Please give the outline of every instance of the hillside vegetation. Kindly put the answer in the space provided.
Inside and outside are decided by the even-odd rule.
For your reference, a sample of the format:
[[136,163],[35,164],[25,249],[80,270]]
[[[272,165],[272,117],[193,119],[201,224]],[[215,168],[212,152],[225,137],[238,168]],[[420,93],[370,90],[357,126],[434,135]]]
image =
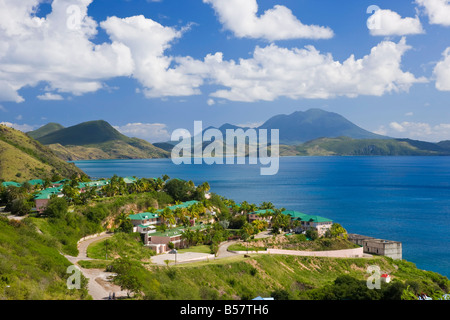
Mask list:
[[58,175],[65,178],[69,178],[75,174],[85,175],[82,171],[73,164],[69,164],[61,159],[49,149],[20,131],[1,125],[0,128],[0,179],[8,181],[12,180],[21,182],[33,179],[50,179],[53,175]]
[[34,131],[28,132],[27,134],[34,139],[37,139],[44,136],[56,131],[60,130],[64,128],[65,127],[60,124],[56,123],[49,123],[45,125]]
[[446,150],[437,144],[419,141],[404,139],[353,139],[346,137],[340,137],[338,138],[321,138],[295,146],[288,146],[286,145],[280,146],[280,154],[283,156],[417,156],[450,155],[450,150]]
[[[274,255],[251,255],[248,259],[242,256],[167,267],[144,265],[126,258],[117,259],[112,267],[120,273],[117,282],[126,281],[126,277],[121,277],[120,269],[129,270],[126,274],[137,281],[138,295],[134,298],[181,300],[249,300],[258,296],[273,297],[278,300],[372,300],[389,299],[398,300],[422,293],[439,297],[450,288],[450,284],[447,278],[432,272],[418,270],[414,264],[404,261],[395,261],[387,257],[359,258],[329,258]],[[381,290],[368,290],[366,283],[370,275],[367,271],[368,266],[377,266],[384,272],[391,274],[393,281],[389,284],[382,284]]]
[[[107,159],[132,159],[155,158],[167,158],[169,153],[161,149],[142,139],[128,137],[120,133],[108,123],[104,121],[90,121],[66,128],[59,129],[37,138],[42,143],[46,145],[50,148],[62,159],[67,161],[80,160]],[[28,134],[32,137],[41,128]]]
[[38,233],[35,227],[31,224],[26,222],[10,221],[0,217],[0,300],[69,300],[90,299],[86,289],[87,280],[82,277],[82,286],[81,290],[69,290],[67,287],[67,280],[70,275],[66,269],[72,264],[58,252],[56,242],[52,237]]

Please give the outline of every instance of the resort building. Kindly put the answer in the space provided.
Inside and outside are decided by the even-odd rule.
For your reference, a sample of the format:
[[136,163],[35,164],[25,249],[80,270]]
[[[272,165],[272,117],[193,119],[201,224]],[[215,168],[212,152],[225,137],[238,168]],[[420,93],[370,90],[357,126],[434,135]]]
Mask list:
[[306,231],[311,228],[316,229],[318,233],[319,237],[324,236],[327,231],[330,230],[333,223],[334,222],[330,219],[315,215],[310,215],[295,211],[283,211],[283,215],[284,214],[291,216],[291,221],[299,221],[299,226],[294,229],[295,232],[302,232]]
[[129,218],[131,221],[133,225],[133,232],[146,233],[151,233],[156,231],[156,225],[160,225],[160,218],[158,214],[157,213],[153,213],[145,212],[146,213],[141,213],[130,215]]
[[143,234],[143,238],[144,244],[154,250],[157,254],[162,253],[169,251],[168,243],[173,243],[175,248],[183,248],[186,246],[187,242],[182,235],[184,231],[188,229],[194,231],[203,231],[207,228],[203,224],[199,224],[188,228],[182,227],[172,229],[161,232],[147,233]]
[[58,187],[54,187],[45,189],[39,192],[34,198],[36,211],[40,214],[44,212],[52,196],[62,197],[63,196],[62,191],[62,186]]
[[256,220],[266,221],[267,222],[269,226],[271,226],[271,222],[274,211],[275,210],[269,209],[265,210],[261,210],[253,212],[248,214],[248,219],[250,224],[251,223]]
[[364,253],[387,256],[393,259],[402,259],[402,242],[380,239],[374,238],[356,234],[349,234],[347,239],[354,243],[363,247]]
[[6,182],[2,182],[2,186],[6,188],[10,187],[11,186],[18,187],[19,189],[22,185],[23,184],[12,181],[8,181]]
[[[281,212],[282,214],[290,216],[291,221],[298,221],[298,225],[294,230],[294,232],[301,233],[311,228],[313,228],[317,230],[319,237],[325,236],[326,231],[330,229],[333,223],[334,222],[330,219],[314,215],[308,215],[300,212],[294,211],[286,210]],[[274,210],[270,209],[265,210],[261,210],[253,212],[248,214],[248,218],[249,224],[256,220],[260,220],[268,222],[269,227],[271,227],[272,217],[273,219]]]
[[[159,209],[153,213],[147,212],[130,215],[128,218],[130,219],[133,225],[133,232],[139,232],[144,243],[146,245],[150,247],[158,253],[165,253],[168,249],[168,245],[170,242],[174,243],[175,247],[179,248],[185,245],[181,238],[182,231],[186,228],[175,228],[175,225],[169,225],[170,230],[162,232],[156,230],[156,226],[163,224],[160,215],[164,209]],[[198,203],[198,201],[190,201],[167,207],[168,208],[173,211],[178,208],[188,208]],[[194,220],[191,221],[192,227],[190,228],[196,230],[200,228],[204,228],[202,224],[194,226]]]

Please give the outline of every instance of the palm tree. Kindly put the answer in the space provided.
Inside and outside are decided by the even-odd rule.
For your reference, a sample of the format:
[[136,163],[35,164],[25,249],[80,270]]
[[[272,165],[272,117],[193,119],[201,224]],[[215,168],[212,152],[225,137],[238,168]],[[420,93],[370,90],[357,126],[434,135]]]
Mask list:
[[169,225],[175,224],[175,217],[172,211],[167,206],[160,214],[160,216],[162,224],[163,224],[168,221]]
[[267,209],[265,210],[271,209],[275,209],[275,205],[274,207],[273,203],[269,202],[263,202],[260,207],[260,209]]
[[199,214],[198,209],[194,206],[190,206],[188,209],[189,215],[193,220],[194,218],[194,221],[199,218]]
[[194,233],[189,229],[185,229],[181,235],[181,238],[187,242],[187,246],[189,247],[191,246],[194,239]]
[[182,208],[176,208],[174,211],[174,215],[179,221],[183,221],[184,216],[185,216],[184,212]]

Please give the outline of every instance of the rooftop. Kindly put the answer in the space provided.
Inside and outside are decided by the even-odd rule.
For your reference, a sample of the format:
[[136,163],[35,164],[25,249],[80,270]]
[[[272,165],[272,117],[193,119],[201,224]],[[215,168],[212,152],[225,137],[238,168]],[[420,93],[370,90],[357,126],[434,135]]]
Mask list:
[[159,217],[160,216],[156,213],[145,212],[143,213],[134,214],[127,216],[132,220],[141,220],[154,219]]
[[159,231],[156,232],[151,234],[151,236],[169,237],[176,236],[180,235],[187,229],[194,231],[206,229],[206,225],[202,224],[196,224],[195,226],[189,227],[188,228],[184,227],[180,227],[169,229],[163,232]]

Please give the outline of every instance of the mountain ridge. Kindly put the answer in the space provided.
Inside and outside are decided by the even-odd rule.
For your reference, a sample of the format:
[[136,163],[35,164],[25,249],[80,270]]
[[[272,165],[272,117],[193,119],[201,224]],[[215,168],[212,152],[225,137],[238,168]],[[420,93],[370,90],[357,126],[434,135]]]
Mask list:
[[355,139],[389,139],[389,137],[376,134],[361,128],[339,114],[322,110],[317,108],[304,111],[297,111],[288,115],[282,114],[274,116],[256,129],[268,129],[266,130],[276,129],[280,129],[280,144],[291,145],[295,145],[321,138],[335,138],[343,136]]
[[71,178],[73,174],[82,175],[87,175],[74,165],[66,162],[61,159],[50,149],[19,130],[0,125],[0,178],[9,181],[26,181],[34,179],[50,179],[54,176],[60,176],[64,178]]
[[[166,158],[170,155],[166,151],[161,149],[142,139],[128,137],[119,132],[107,122],[103,120],[94,120],[85,122],[69,127],[54,131],[37,139],[41,143],[48,146],[61,158],[67,161],[82,160],[111,159],[132,159],[155,158]],[[36,132],[32,132],[27,135],[32,135]]]

